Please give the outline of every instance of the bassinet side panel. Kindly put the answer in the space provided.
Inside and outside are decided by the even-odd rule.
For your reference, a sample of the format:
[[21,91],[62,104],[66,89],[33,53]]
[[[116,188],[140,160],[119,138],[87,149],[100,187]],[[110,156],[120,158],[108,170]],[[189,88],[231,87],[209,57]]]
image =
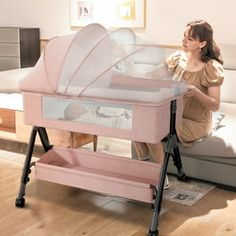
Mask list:
[[[60,117],[56,118],[44,118],[43,111],[43,98],[45,95],[33,93],[24,93],[25,123],[30,125],[46,127],[65,130],[83,133],[87,133],[96,135],[116,137],[119,138],[139,141],[153,143],[157,143],[168,134],[169,130],[170,110],[170,104],[171,100],[168,100],[155,106],[152,105],[150,106],[142,104],[130,104],[131,111],[132,117],[131,126],[124,128],[114,127],[110,127],[94,123],[95,124],[90,124],[82,123],[71,120],[65,120]],[[121,102],[106,100],[102,100],[115,107],[120,106]],[[182,97],[178,97],[177,101],[180,107],[182,103]],[[74,101],[83,101],[86,99],[76,99]],[[57,99],[58,99],[58,96],[51,96]],[[54,110],[57,110],[56,105]],[[67,99],[67,97],[61,97]],[[180,115],[178,112],[178,116]]]

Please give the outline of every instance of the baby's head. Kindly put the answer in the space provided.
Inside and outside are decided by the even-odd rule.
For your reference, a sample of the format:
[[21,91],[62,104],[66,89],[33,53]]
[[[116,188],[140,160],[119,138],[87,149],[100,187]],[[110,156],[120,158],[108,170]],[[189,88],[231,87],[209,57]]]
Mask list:
[[79,118],[81,115],[86,113],[87,112],[86,108],[82,105],[81,104],[79,101],[74,101],[76,102],[73,102],[66,107],[64,111],[64,119],[67,120],[73,120]]

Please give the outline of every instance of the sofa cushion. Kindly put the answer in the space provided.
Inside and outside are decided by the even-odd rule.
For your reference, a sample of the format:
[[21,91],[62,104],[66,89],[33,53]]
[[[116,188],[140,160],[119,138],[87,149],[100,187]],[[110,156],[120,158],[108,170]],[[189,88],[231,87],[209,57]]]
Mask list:
[[221,123],[223,119],[225,116],[226,115],[222,112],[220,112],[216,111],[218,112],[213,112],[212,119],[212,127],[210,132],[209,135],[211,135],[217,130],[221,127]]

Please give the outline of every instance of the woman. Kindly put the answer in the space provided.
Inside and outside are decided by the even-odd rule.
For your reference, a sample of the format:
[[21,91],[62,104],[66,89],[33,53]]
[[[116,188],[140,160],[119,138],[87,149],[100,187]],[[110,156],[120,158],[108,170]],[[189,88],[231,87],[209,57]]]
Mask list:
[[[196,20],[187,24],[182,41],[182,50],[176,52],[169,57],[166,62],[168,69],[174,73],[173,79],[184,80],[188,85],[188,89],[184,96],[184,106],[182,124],[177,127],[177,134],[180,141],[183,145],[189,146],[195,141],[208,135],[211,128],[212,111],[215,111],[219,109],[220,101],[220,86],[223,81],[223,62],[221,59],[220,51],[213,39],[213,31],[211,26],[205,20]],[[162,163],[164,155],[162,144],[149,144],[137,142],[134,142],[134,146],[136,150],[138,157],[144,160],[147,158],[149,152],[157,163]]]

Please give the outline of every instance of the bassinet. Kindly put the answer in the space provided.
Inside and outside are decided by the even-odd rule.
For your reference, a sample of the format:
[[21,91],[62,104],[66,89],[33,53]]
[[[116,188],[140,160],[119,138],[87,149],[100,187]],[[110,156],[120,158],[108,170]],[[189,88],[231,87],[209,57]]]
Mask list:
[[[35,165],[36,178],[94,191],[111,194],[154,204],[154,212],[149,234],[158,235],[158,217],[161,207],[161,201],[165,175],[169,157],[174,152],[178,151],[175,132],[175,120],[178,124],[181,120],[182,106],[182,95],[185,90],[185,85],[181,82],[174,80],[168,72],[164,70],[164,49],[151,47],[139,43],[134,33],[129,29],[120,29],[110,32],[98,24],[91,24],[74,34],[52,39],[47,45],[41,57],[35,67],[22,82],[20,86],[23,94],[24,104],[25,123],[32,125],[33,127],[28,149],[19,192],[16,202],[16,207],[24,207],[25,188],[32,163],[31,159],[36,133],[38,132],[46,152]],[[167,136],[167,148],[164,162],[162,166],[156,163],[143,162],[120,157],[77,149],[69,149],[51,146],[47,137],[45,127],[119,138],[140,141],[150,143],[157,143]],[[184,176],[179,155],[175,161],[179,171]],[[145,70],[140,71],[140,67],[144,64],[148,65]]]

